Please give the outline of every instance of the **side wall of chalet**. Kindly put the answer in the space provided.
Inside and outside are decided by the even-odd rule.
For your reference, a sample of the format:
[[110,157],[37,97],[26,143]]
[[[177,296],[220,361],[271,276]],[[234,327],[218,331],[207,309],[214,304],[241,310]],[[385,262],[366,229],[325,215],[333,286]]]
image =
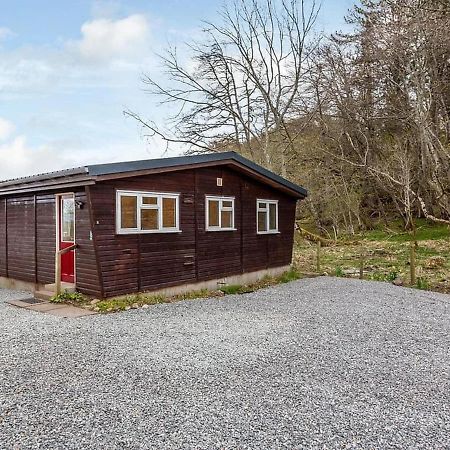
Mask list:
[[[54,283],[56,236],[56,222],[55,193],[43,193],[34,195],[24,195],[0,198],[0,276],[38,284],[47,284]],[[76,209],[76,241],[78,245],[76,261],[77,287],[79,291],[89,295],[100,295],[100,286],[93,242],[90,235],[91,227],[88,198],[84,189],[75,193],[76,200],[84,204],[83,209]]]
[[[153,290],[185,283],[204,281],[247,272],[291,264],[296,200],[278,191],[227,168],[219,167],[202,168],[101,182],[89,188],[92,213],[93,234],[103,289],[102,295],[107,297],[145,290]],[[115,235],[116,189],[180,193],[180,233],[168,233],[125,235]],[[205,231],[205,195],[235,196],[235,221],[236,231]],[[257,235],[256,230],[256,198],[279,200],[279,234]],[[217,187],[217,177],[223,178],[223,187]]]

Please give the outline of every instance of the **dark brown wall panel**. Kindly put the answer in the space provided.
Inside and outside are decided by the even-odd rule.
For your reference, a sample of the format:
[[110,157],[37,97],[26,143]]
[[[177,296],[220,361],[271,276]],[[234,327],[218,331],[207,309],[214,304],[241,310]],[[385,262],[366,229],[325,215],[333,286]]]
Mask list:
[[[246,181],[242,191],[244,208],[243,221],[244,238],[243,241],[243,268],[245,272],[291,264],[296,201],[295,200],[265,186],[259,183]],[[278,200],[279,216],[279,234],[265,234],[257,235],[256,230],[256,199]]]
[[36,202],[37,212],[36,216],[37,222],[37,280],[39,283],[46,284],[54,283],[55,277],[55,253],[56,245],[55,198],[54,194],[41,194],[37,196]]
[[93,236],[91,233],[91,221],[88,197],[85,191],[75,192],[75,201],[83,207],[77,208],[75,212],[76,224],[75,232],[77,245],[75,266],[76,268],[76,282],[77,290],[85,294],[100,297],[101,295],[101,289],[94,245]]
[[0,276],[7,277],[7,256],[6,227],[6,208],[5,210],[6,200],[4,199],[0,199]]
[[7,254],[8,260],[8,277],[30,282],[35,282],[35,217],[34,196],[25,197],[9,198],[7,201],[7,217],[8,239]]
[[[104,183],[91,187],[95,239],[102,277],[105,296],[119,295],[142,290],[150,290],[177,284],[195,281],[195,265],[191,263],[195,254],[195,213],[192,202],[194,194],[194,171],[181,173],[169,173]],[[115,235],[115,213],[116,189],[168,192],[180,193],[180,225],[181,233],[171,233],[128,235]]]
[[[55,193],[41,193],[35,196],[22,196],[8,198],[7,210],[8,240],[7,246],[8,268],[8,277],[20,280],[45,284],[55,283],[56,221]],[[91,237],[91,226],[89,208],[85,191],[75,192],[76,201],[83,204],[83,209],[76,209],[76,242],[79,246],[76,251],[76,284],[79,291],[89,295],[100,296],[101,292],[94,247]],[[0,199],[0,276],[6,276],[6,239],[4,203],[6,199]]]
[[[197,246],[198,280],[205,280],[223,277],[229,275],[242,273],[241,260],[241,227],[240,220],[242,205],[240,194],[242,176],[226,168],[217,167],[208,169],[199,169],[197,175],[197,186],[196,205],[198,213],[197,232],[198,239]],[[236,231],[206,231],[205,212],[206,208],[205,195],[231,196],[235,197],[235,225]],[[217,178],[222,178],[223,186],[217,187]]]
[[[225,167],[214,167],[138,177],[99,183],[91,188],[94,239],[96,245],[105,297],[140,291],[153,290],[174,285],[224,277],[240,273],[285,265],[291,263],[295,207],[295,200],[267,186]],[[166,233],[131,235],[115,235],[116,189],[180,193],[180,223],[181,233]],[[235,231],[205,231],[205,195],[235,196]],[[279,199],[279,226],[281,233],[274,235],[256,235],[256,202],[256,198]],[[217,187],[217,177],[223,178],[223,187]]]

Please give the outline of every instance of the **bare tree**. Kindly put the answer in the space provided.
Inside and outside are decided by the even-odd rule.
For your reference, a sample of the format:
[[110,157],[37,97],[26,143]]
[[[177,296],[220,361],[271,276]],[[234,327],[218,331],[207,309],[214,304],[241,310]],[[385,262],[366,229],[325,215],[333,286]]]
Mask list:
[[393,203],[401,203],[406,225],[411,223],[413,210],[434,221],[450,223],[450,149],[448,135],[449,120],[450,40],[444,31],[450,24],[450,5],[436,0],[362,0],[362,7],[356,7],[349,20],[356,25],[355,33],[348,35],[337,35],[320,52],[318,75],[314,81],[323,94],[318,101],[326,105],[326,114],[321,117],[324,140],[324,152],[363,171],[377,183],[379,190],[389,190]]
[[190,152],[206,152],[234,149],[265,165],[286,175],[287,167],[295,151],[295,139],[301,129],[292,129],[290,122],[295,118],[310,114],[308,103],[309,95],[305,89],[310,57],[315,44],[312,39],[313,27],[319,10],[313,0],[311,8],[307,8],[303,0],[237,0],[230,6],[224,6],[220,14],[220,23],[207,23],[203,31],[203,41],[188,44],[193,59],[183,63],[175,48],[169,48],[164,55],[160,56],[165,72],[167,83],[162,84],[150,76],[144,76],[143,80],[149,93],[157,97],[162,104],[170,104],[176,111],[165,121],[169,126],[163,127],[129,110],[126,114],[137,119],[149,135],[157,135],[167,143],[185,144]]

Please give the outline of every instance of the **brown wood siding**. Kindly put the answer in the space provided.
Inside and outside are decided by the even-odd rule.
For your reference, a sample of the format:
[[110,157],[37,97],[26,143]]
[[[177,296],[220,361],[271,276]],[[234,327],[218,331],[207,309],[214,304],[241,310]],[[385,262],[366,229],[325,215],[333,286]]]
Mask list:
[[8,241],[7,245],[8,273],[8,277],[30,282],[35,282],[35,216],[34,197],[31,196],[7,199],[7,219]]
[[[108,297],[143,290],[150,290],[177,284],[192,282],[196,280],[194,259],[195,253],[195,230],[193,201],[194,195],[194,171],[181,174],[175,173],[161,174],[103,183],[91,187],[95,239],[103,282],[104,295]],[[180,193],[180,223],[181,233],[168,233],[129,235],[115,235],[116,189]]]
[[8,277],[7,268],[7,238],[6,229],[7,231],[6,224],[6,199],[0,199],[0,276],[4,277]]
[[[198,211],[198,250],[197,254],[198,266],[198,277],[199,281],[217,278],[241,273],[241,232],[240,219],[242,207],[240,199],[240,190],[241,176],[235,172],[219,167],[215,168],[199,170],[196,204]],[[235,197],[235,225],[236,231],[206,231],[206,220],[205,216],[206,204],[205,195],[214,195]],[[223,178],[223,187],[217,187],[217,178]]]
[[[291,264],[296,200],[226,167],[214,167],[187,170],[98,183],[90,188],[91,192],[94,237],[103,284],[103,294],[107,297],[140,291],[153,290],[174,285],[219,278],[240,273]],[[115,235],[116,189],[180,193],[180,233],[164,233],[129,235]],[[235,231],[205,231],[205,195],[235,196]],[[256,198],[279,200],[279,224],[280,234],[256,235]],[[217,177],[223,178],[223,187],[217,187]]]
[[[35,196],[21,196],[0,199],[0,276],[6,276],[24,281],[46,284],[54,283],[56,239],[56,218],[55,193],[40,193]],[[79,291],[89,295],[100,296],[101,292],[93,242],[90,238],[91,223],[85,190],[75,193],[76,200],[83,203],[85,207],[76,210],[76,241],[79,246],[76,252],[76,284]]]
[[55,198],[54,194],[43,194],[37,196],[37,212],[36,216],[37,220],[37,279],[39,283],[46,284],[54,283],[55,277],[54,267],[56,244],[56,223]]
[[[292,259],[292,251],[294,228],[296,201],[289,197],[283,195],[261,184],[248,181],[244,183],[242,196],[243,196],[244,211],[243,216],[243,271],[247,272],[290,264]],[[257,234],[256,199],[278,200],[279,220],[279,234]]]
[[81,209],[77,208],[75,212],[76,222],[75,232],[77,246],[75,259],[76,281],[77,290],[84,294],[99,297],[102,295],[96,258],[96,254],[94,246],[93,235],[91,235],[91,218],[88,199],[85,191],[75,192],[75,199],[77,203],[83,205]]

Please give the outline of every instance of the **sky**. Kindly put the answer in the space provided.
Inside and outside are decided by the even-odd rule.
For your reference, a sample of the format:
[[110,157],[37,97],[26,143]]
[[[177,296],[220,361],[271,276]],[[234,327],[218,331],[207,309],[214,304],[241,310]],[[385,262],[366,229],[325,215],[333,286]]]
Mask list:
[[[172,148],[168,153],[162,142],[144,137],[141,129],[133,119],[124,116],[123,111],[130,110],[138,113],[143,117],[162,125],[167,111],[159,106],[157,100],[144,92],[143,73],[160,80],[164,76],[157,56],[170,44],[182,48],[185,43],[199,37],[203,20],[214,22],[224,0],[200,0],[194,1],[168,0],[0,0],[0,180],[88,164],[154,158],[179,154],[184,149]],[[316,30],[331,31],[345,28],[344,17],[354,0],[323,0]]]

